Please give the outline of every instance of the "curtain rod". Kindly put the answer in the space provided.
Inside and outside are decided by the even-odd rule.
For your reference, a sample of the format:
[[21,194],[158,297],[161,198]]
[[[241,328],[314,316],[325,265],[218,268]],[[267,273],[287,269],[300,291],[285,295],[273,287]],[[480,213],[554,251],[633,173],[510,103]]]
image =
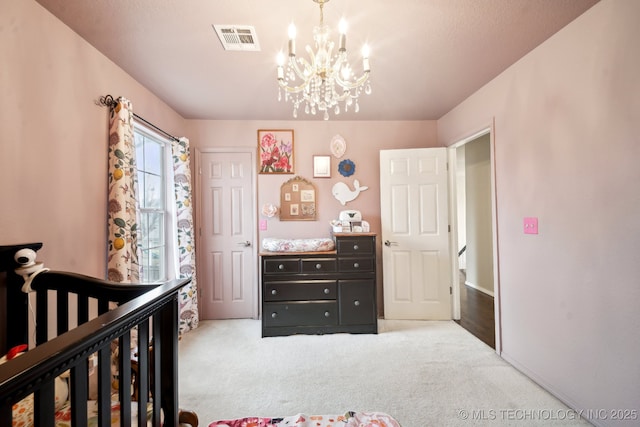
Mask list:
[[[135,118],[143,122],[147,125],[151,127],[155,130],[161,133],[165,136],[175,141],[179,141],[179,139],[158,127],[135,113],[132,113]],[[117,100],[110,95],[108,95],[99,97],[98,105],[106,106],[110,108],[114,108],[117,104]]]

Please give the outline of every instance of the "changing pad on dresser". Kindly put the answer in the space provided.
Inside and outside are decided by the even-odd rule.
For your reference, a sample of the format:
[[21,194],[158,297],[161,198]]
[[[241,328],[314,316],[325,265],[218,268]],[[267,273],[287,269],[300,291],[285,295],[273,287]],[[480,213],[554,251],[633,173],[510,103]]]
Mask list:
[[318,238],[296,239],[268,238],[264,238],[262,242],[262,248],[267,251],[274,252],[315,252],[330,251],[334,250],[335,246],[334,240],[331,238]]

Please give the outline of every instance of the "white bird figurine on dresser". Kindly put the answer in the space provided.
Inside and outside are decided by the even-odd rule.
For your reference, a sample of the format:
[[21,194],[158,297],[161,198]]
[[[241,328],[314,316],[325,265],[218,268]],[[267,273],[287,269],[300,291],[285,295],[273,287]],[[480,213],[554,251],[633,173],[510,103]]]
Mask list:
[[368,186],[361,186],[357,178],[354,182],[354,190],[351,190],[348,185],[342,182],[339,182],[334,185],[332,189],[332,193],[337,200],[343,205],[353,200],[359,196],[360,192],[368,189]]

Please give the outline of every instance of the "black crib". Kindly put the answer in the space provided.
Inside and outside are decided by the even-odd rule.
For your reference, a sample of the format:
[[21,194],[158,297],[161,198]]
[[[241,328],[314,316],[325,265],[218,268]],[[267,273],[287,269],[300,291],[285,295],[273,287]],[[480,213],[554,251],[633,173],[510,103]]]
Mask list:
[[[72,273],[42,270],[33,277],[31,287],[35,296],[35,309],[31,298],[21,290],[25,279],[14,270],[34,261],[26,257],[15,259],[16,252],[26,248],[36,251],[42,247],[42,243],[0,246],[0,357],[16,345],[28,343],[29,335],[35,335],[35,346],[22,355],[0,365],[0,426],[10,426],[12,421],[12,405],[34,392],[34,426],[55,426],[54,379],[69,370],[69,393],[72,426],[87,427],[87,403],[89,396],[89,363],[97,359],[97,401],[99,426],[111,426],[111,408],[113,397],[111,368],[114,343],[121,349],[131,349],[132,329],[137,329],[137,351],[133,363],[130,351],[117,351],[119,415],[123,425],[131,425],[132,395],[139,405],[137,425],[177,426],[179,421],[178,392],[178,292],[190,279],[173,281],[162,285],[120,284]],[[56,315],[51,321],[48,310],[55,306]],[[151,419],[147,420],[148,404],[152,406]]]

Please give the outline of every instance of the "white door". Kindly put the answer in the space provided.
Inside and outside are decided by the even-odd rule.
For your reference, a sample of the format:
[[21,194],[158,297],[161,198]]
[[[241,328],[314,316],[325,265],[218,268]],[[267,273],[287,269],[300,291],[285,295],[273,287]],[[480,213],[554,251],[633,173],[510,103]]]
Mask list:
[[257,264],[254,246],[255,235],[254,206],[254,171],[256,163],[252,152],[239,152],[218,151],[200,153],[200,223],[198,284],[201,290],[200,301],[201,315],[204,319],[257,318]]
[[384,305],[385,319],[437,320],[451,319],[451,298],[449,238],[447,148],[418,149],[384,150],[380,151],[381,208]]

